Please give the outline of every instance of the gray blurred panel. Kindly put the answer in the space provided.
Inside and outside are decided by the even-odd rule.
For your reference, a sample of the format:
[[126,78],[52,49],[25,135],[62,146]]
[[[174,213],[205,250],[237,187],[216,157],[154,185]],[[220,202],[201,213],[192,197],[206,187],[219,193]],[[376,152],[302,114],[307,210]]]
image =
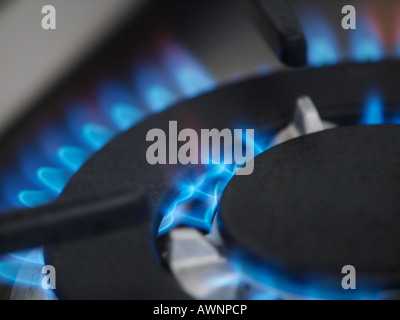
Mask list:
[[[42,94],[67,71],[71,69],[79,60],[104,38],[130,14],[141,1],[136,0],[14,0],[5,2],[0,8],[0,133],[4,131],[19,115],[23,113],[25,108]],[[42,30],[41,23],[43,16],[42,7],[48,4],[52,5],[56,8],[57,16],[57,30]]]

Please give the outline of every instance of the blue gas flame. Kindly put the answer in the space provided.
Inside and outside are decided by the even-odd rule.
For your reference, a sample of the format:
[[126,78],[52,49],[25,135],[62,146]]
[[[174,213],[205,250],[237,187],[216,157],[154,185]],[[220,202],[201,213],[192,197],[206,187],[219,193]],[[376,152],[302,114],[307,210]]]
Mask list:
[[[164,64],[160,67],[148,62],[144,62],[132,69],[133,73],[130,84],[113,79],[106,80],[99,84],[96,94],[97,101],[91,104],[84,101],[75,101],[66,106],[66,112],[61,122],[45,125],[37,137],[21,148],[18,157],[18,165],[3,171],[1,182],[2,197],[0,199],[0,207],[3,212],[19,208],[34,207],[47,204],[56,199],[72,176],[87,160],[95,152],[100,149],[119,133],[132,127],[153,113],[159,112],[186,97],[193,97],[214,88],[216,84],[214,77],[183,47],[171,41],[166,45],[161,54]],[[41,287],[41,270],[44,264],[42,249],[33,249],[23,252],[13,253],[0,258],[0,281],[6,283]]]
[[[358,12],[357,19],[357,29],[342,31],[340,23],[331,21],[323,11],[315,8],[304,7],[299,11],[300,21],[305,33],[308,44],[308,60],[310,65],[314,67],[319,67],[336,64],[342,61],[350,61],[359,63],[380,61],[386,56],[392,56],[392,49],[389,45],[385,46],[378,27],[373,18],[369,16],[368,12]],[[338,35],[341,34],[340,40]]]
[[383,124],[385,121],[384,117],[385,118],[382,98],[381,97],[378,93],[369,93],[369,94],[367,98],[362,116],[360,123],[366,125],[374,125]]
[[[164,233],[179,224],[190,226],[207,231],[211,230],[213,219],[220,199],[225,188],[236,172],[240,168],[233,164],[213,164],[212,157],[210,156],[208,165],[204,165],[203,172],[194,176],[190,175],[187,180],[180,178],[180,182],[178,183],[176,192],[177,194],[173,201],[166,206],[163,213],[163,219],[159,229],[160,234]],[[272,137],[271,132],[263,132],[250,141],[244,141],[245,137],[241,137],[246,144],[254,149],[254,155],[256,156],[267,150]]]
[[367,15],[359,15],[357,22],[357,29],[351,30],[350,35],[350,49],[353,57],[356,61],[361,63],[371,61],[375,62],[380,61],[384,57],[385,51],[381,38],[379,34],[376,26],[374,22],[370,17],[368,20]]
[[309,8],[308,10],[304,9],[300,11],[300,21],[302,25],[308,45],[308,61],[312,66],[319,67],[326,65],[333,65],[338,63],[341,57],[340,55],[342,51],[335,33],[327,18],[326,18],[322,12]]
[[381,298],[380,294],[372,288],[366,288],[362,290],[357,290],[344,292],[342,288],[332,288],[332,283],[328,284],[326,277],[322,275],[314,274],[312,279],[303,279],[303,283],[297,283],[291,279],[284,273],[271,268],[265,263],[259,261],[255,261],[250,257],[246,256],[245,258],[237,252],[232,252],[230,256],[230,260],[233,266],[241,276],[243,283],[252,283],[254,288],[250,295],[250,299],[255,300],[271,300],[294,299],[298,299],[315,300],[319,299],[330,300],[376,300]]
[[400,125],[400,116],[399,107],[394,113],[385,111],[385,104],[382,95],[379,91],[375,90],[371,90],[366,96],[363,110],[360,118],[359,123],[363,125],[372,125],[389,124],[393,124]]

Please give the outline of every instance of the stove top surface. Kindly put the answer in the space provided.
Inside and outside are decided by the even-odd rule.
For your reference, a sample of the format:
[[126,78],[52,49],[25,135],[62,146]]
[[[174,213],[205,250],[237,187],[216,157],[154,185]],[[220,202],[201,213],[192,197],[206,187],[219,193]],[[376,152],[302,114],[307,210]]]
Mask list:
[[[315,1],[293,4],[294,11],[285,11],[286,2],[257,0],[255,18],[263,36],[251,38],[256,31],[243,21],[241,12],[221,2],[210,9],[210,4],[184,5],[177,2],[145,6],[143,14],[125,25],[74,73],[44,99],[2,139],[6,156],[1,161],[2,211],[21,210],[0,216],[0,253],[15,252],[0,257],[0,280],[13,285],[12,298],[77,299],[311,299],[369,299],[398,297],[400,264],[398,260],[399,198],[398,177],[400,106],[398,44],[389,43],[390,33],[379,24],[374,7],[363,6],[363,13],[358,16],[359,28],[347,34],[330,26],[328,12],[342,7],[342,2],[322,5]],[[255,169],[248,175],[241,175],[243,163],[216,163],[212,147],[204,164],[202,151],[193,156],[193,143],[200,148],[203,131],[213,129],[218,133],[252,129],[255,136],[231,137],[233,142],[253,149],[254,159],[247,159]],[[147,156],[150,144],[149,131],[166,132],[166,159],[171,159],[173,142],[184,157],[192,159],[189,163],[150,164]],[[57,270],[57,286],[55,291],[42,289],[42,268],[45,264]],[[357,290],[344,290],[342,267],[354,267],[357,275]],[[199,35],[198,28],[218,29],[213,36]],[[246,73],[226,75],[236,64],[246,69]],[[204,65],[187,49],[188,45],[207,61]],[[221,157],[227,142],[225,137],[217,149]],[[234,27],[230,41],[225,40],[224,32]],[[176,123],[178,131],[175,142],[170,125]],[[225,24],[219,17],[222,12],[233,21]],[[226,61],[223,65],[215,53],[219,51]],[[131,42],[144,44],[140,48],[128,46]],[[265,55],[267,62],[261,65],[258,58]],[[41,248],[25,251],[17,251],[36,246]],[[234,42],[234,34],[240,35],[240,41]],[[132,30],[148,30],[146,34]],[[307,57],[310,66],[303,65]]]

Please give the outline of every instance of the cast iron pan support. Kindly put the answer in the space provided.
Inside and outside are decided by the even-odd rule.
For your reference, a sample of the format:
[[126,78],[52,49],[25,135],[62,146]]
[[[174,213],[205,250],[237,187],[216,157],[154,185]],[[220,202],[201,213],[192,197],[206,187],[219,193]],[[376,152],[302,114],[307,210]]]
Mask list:
[[[72,245],[77,241],[97,237],[104,238],[105,245],[110,245],[117,249],[111,253],[105,249],[105,253],[101,254],[102,259],[108,254],[112,267],[105,274],[98,272],[100,278],[106,283],[110,290],[98,292],[95,298],[104,299],[144,299],[183,300],[192,299],[179,286],[166,269],[162,267],[154,252],[154,247],[151,240],[151,226],[153,222],[152,210],[145,195],[131,192],[116,194],[102,198],[97,197],[78,201],[58,201],[47,206],[7,213],[0,216],[0,254],[17,251],[43,245],[63,244],[67,246]],[[129,274],[123,281],[113,281],[115,274],[112,270]],[[57,294],[58,298],[69,298],[61,291],[66,284],[60,278]],[[90,274],[95,274],[102,260],[96,258],[96,264],[87,266],[90,270]],[[85,281],[83,286],[90,289],[97,280],[95,276],[95,282]],[[69,267],[62,265],[57,267],[57,271],[63,272],[63,268]],[[79,298],[84,299],[91,298],[83,293]],[[120,241],[120,234],[124,234],[124,241]],[[95,252],[102,251],[101,246]],[[77,294],[85,290],[80,289]],[[121,251],[120,246],[125,247]]]
[[125,227],[133,226],[150,219],[148,202],[144,195],[138,195],[131,193],[118,194],[103,198],[81,200],[73,202],[58,202],[45,206],[24,210],[17,211],[0,215],[0,254],[3,254],[43,245],[59,243],[87,236],[108,232]]
[[297,67],[301,67],[307,65],[307,45],[305,36],[293,9],[288,0],[242,0],[243,4],[247,7],[250,12],[252,18],[279,59],[288,66]]

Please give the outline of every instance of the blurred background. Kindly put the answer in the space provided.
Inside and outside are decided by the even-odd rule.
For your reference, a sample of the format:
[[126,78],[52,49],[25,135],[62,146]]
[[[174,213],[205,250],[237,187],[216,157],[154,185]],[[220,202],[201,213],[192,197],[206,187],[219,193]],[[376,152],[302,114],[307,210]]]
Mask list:
[[[190,29],[181,28],[182,36],[197,50],[199,55],[207,55],[208,64],[220,78],[229,77],[234,72],[244,71],[268,60],[265,55],[266,47],[253,28],[250,22],[238,12],[230,1],[204,1],[194,4],[186,4],[191,1],[170,1],[161,5],[161,1],[143,0],[85,0],[81,1],[43,0],[13,0],[0,3],[0,37],[1,41],[0,52],[0,133],[11,124],[37,100],[50,89],[98,46],[116,32],[120,26],[144,13],[148,7],[154,6],[165,7],[165,14],[174,16],[167,27],[178,29],[189,22]],[[42,7],[48,4],[54,5],[57,13],[57,30],[45,30],[41,29]],[[152,13],[147,15],[149,27],[161,24]],[[154,30],[133,30],[131,34],[142,33],[151,35]],[[126,43],[127,48],[144,46],[139,43]]]

